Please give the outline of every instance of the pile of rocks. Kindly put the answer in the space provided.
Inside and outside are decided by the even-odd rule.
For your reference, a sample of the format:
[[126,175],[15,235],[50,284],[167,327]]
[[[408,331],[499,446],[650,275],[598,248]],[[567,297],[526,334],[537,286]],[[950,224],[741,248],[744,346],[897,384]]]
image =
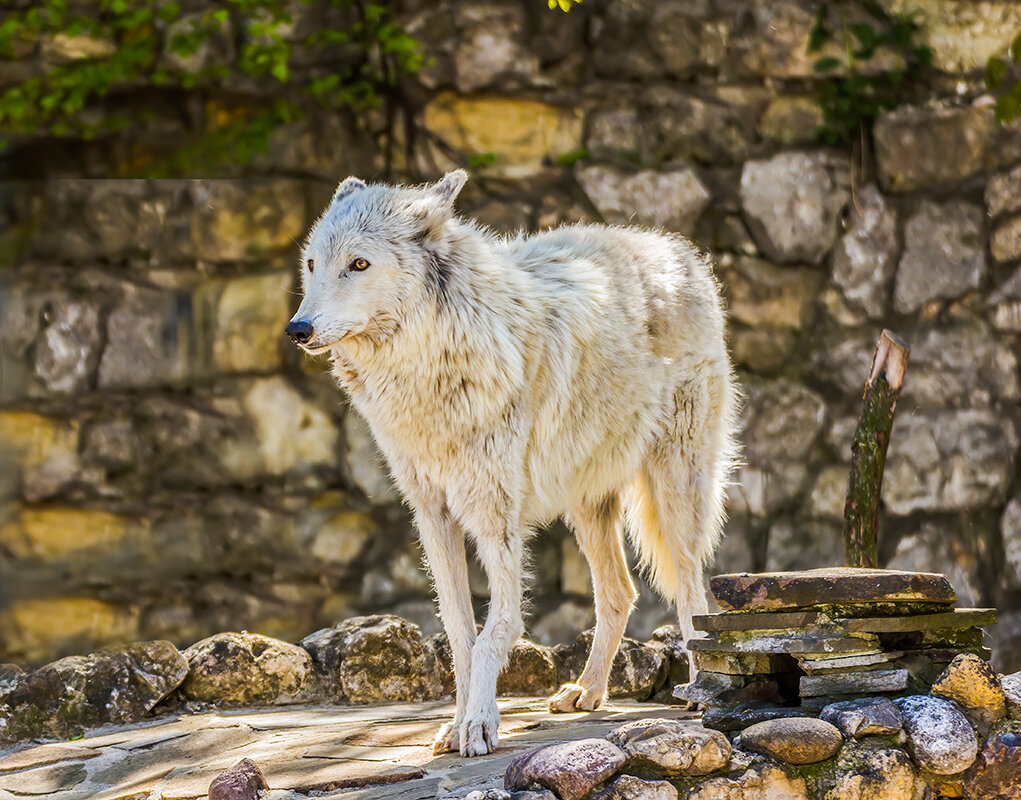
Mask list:
[[830,704],[927,692],[948,663],[963,653],[988,660],[991,651],[984,647],[982,626],[996,622],[995,609],[952,609],[956,596],[947,578],[937,574],[861,569],[827,569],[790,573],[716,575],[710,582],[714,596],[725,612],[696,618],[696,627],[710,635],[689,643],[699,675],[693,683],[677,687],[677,696],[708,707],[702,720],[706,726],[726,731],[738,730],[763,720],[819,713]]
[[515,757],[505,772],[503,789],[478,790],[466,800],[718,800],[781,798],[785,800],[912,800],[916,798],[959,797],[981,800],[1016,800],[1021,797],[1021,673],[998,677],[982,657],[968,653],[959,655],[942,671],[929,694],[896,698],[864,698],[827,705],[818,719],[793,708],[794,717],[767,719],[730,734],[700,726],[696,721],[648,719],[629,722],[602,738],[539,747]]
[[[182,651],[166,640],[116,646],[88,655],[67,657],[26,672],[12,664],[0,664],[0,746],[39,737],[71,737],[102,724],[132,722],[165,711],[318,703],[354,705],[377,702],[419,702],[451,697],[454,691],[452,656],[445,635],[424,636],[417,626],[393,614],[354,617],[308,635],[296,644],[250,632],[223,632],[202,640]],[[658,629],[648,643],[625,639],[614,661],[607,693],[613,698],[668,700],[674,684],[687,679],[686,655],[675,625]],[[499,695],[548,697],[561,683],[577,680],[592,644],[592,632],[583,632],[573,644],[549,648],[524,640],[517,641],[498,683]]]

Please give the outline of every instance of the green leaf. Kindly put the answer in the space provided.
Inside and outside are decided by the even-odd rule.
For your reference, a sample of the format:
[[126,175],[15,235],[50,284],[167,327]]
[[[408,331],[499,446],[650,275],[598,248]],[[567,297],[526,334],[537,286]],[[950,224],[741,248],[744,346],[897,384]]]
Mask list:
[[1016,64],[1021,58],[1021,32],[1019,32],[1012,41],[1009,47],[1009,56]]
[[811,54],[820,50],[829,39],[830,35],[826,25],[826,21],[828,14],[828,3],[822,3],[817,10],[811,30],[807,47],[807,52]]
[[832,70],[840,66],[841,63],[838,58],[826,56],[816,60],[813,67],[816,73],[820,73]]
[[288,64],[284,61],[279,61],[272,65],[270,72],[279,82],[285,82],[288,80],[289,74]]
[[985,87],[989,90],[993,90],[998,86],[1009,73],[1009,68],[1002,58],[995,56],[991,56],[987,62],[984,74]]

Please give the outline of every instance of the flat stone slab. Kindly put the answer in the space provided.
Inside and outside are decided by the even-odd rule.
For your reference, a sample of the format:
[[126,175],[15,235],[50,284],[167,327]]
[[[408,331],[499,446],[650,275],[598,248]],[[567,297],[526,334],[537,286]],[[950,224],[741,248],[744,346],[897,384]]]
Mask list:
[[809,675],[818,674],[822,675],[835,672],[843,672],[849,670],[863,670],[882,669],[889,663],[902,657],[905,653],[898,651],[885,651],[885,652],[860,655],[814,658],[806,657],[799,659],[800,668]]
[[848,632],[862,632],[885,633],[924,631],[956,630],[995,624],[997,620],[997,610],[988,608],[984,609],[955,609],[946,613],[923,614],[907,616],[845,619],[834,621]]
[[697,651],[693,653],[695,663],[697,670],[733,675],[768,675],[795,671],[798,665],[794,658],[785,654],[763,653],[744,653]]
[[909,672],[904,669],[892,669],[861,672],[854,671],[827,675],[805,676],[800,679],[799,692],[802,698],[828,695],[847,694],[864,694],[902,691],[908,687]]
[[697,615],[693,617],[693,625],[696,630],[707,632],[740,631],[799,628],[817,623],[822,616],[819,611],[794,611],[788,612],[738,613],[724,613],[705,615]]
[[307,800],[311,795],[349,800],[424,800],[463,796],[469,789],[502,787],[502,775],[511,761],[529,747],[603,737],[626,722],[650,717],[697,722],[697,714],[675,706],[617,701],[591,713],[549,714],[546,697],[501,699],[500,745],[494,754],[466,760],[455,754],[432,755],[431,741],[440,724],[454,714],[452,703],[401,703],[365,706],[297,706],[210,712],[158,719],[132,725],[105,726],[76,741],[29,745],[0,751],[0,798],[42,796],[63,800],[136,800],[159,797],[163,800],[199,800],[205,798],[212,780],[243,758],[251,758],[265,774],[271,800]]
[[720,607],[726,610],[761,611],[774,611],[807,607],[820,604],[921,601],[951,605],[958,599],[947,577],[939,574],[856,568],[828,568],[804,571],[749,574],[745,573],[714,576],[710,579],[710,588]]
[[764,634],[745,637],[728,637],[724,635],[717,638],[692,639],[688,644],[688,649],[693,652],[784,654],[792,655],[831,654],[846,655],[860,653],[882,652],[875,639],[866,634],[852,637],[829,636],[810,632],[789,634],[778,632],[774,634]]

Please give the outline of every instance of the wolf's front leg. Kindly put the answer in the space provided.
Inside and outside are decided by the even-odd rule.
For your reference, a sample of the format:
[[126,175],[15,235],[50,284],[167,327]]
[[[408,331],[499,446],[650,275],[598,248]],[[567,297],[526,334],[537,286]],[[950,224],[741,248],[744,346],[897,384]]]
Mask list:
[[497,535],[480,536],[475,540],[478,554],[487,575],[491,600],[487,621],[475,644],[472,653],[470,692],[465,716],[461,723],[460,751],[463,756],[485,755],[497,747],[499,714],[496,702],[496,685],[498,676],[504,667],[511,647],[523,631],[520,609],[523,536],[516,529],[506,529]]
[[469,585],[464,535],[445,506],[429,511],[419,510],[417,521],[421,540],[438,597],[440,614],[453,654],[456,694],[455,718],[442,726],[434,742],[433,749],[436,754],[462,750],[460,732],[468,703],[471,677],[472,649],[475,638],[475,624]]

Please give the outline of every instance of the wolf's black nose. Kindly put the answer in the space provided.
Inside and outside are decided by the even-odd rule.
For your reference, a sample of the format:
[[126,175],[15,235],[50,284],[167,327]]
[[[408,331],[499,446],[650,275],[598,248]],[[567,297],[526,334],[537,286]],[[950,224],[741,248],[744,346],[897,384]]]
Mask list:
[[313,330],[312,326],[309,322],[292,320],[285,328],[285,334],[290,337],[292,341],[298,344],[306,344],[312,336]]

